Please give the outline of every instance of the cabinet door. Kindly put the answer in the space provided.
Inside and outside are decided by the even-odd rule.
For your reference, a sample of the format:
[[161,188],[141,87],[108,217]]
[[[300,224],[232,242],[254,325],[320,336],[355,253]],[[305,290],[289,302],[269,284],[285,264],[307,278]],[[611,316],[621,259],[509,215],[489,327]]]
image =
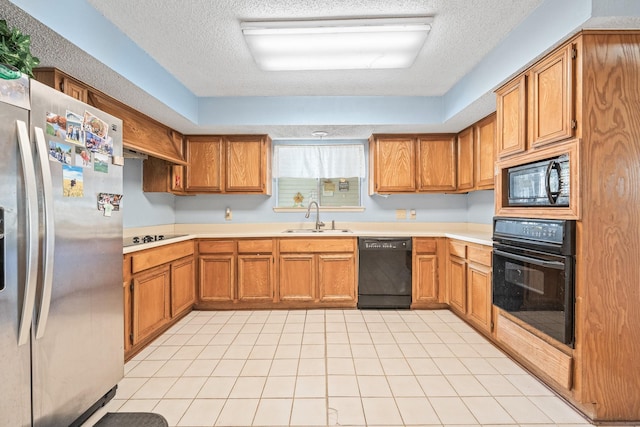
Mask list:
[[464,259],[454,256],[450,256],[448,263],[448,273],[450,293],[450,307],[464,315],[466,311],[466,263]]
[[418,179],[418,191],[435,191],[456,190],[456,146],[455,135],[424,135],[417,138],[417,151],[419,176]]
[[131,293],[131,282],[125,281],[123,284],[123,291],[124,313],[124,349],[125,353],[128,352],[131,347],[132,341],[132,313],[133,311]]
[[494,175],[495,159],[494,152],[495,144],[496,114],[494,113],[478,122],[474,127],[475,147],[475,189],[494,189]]
[[210,136],[189,137],[186,141],[186,152],[188,164],[186,168],[186,183],[185,188],[187,191],[202,192],[221,192],[223,184],[222,180],[223,174],[223,154],[224,142],[222,137]]
[[171,316],[173,317],[191,308],[195,301],[195,276],[194,257],[188,257],[171,263]]
[[356,282],[356,277],[355,273],[356,269],[355,255],[352,253],[339,254],[318,254],[319,286],[319,297],[320,301],[351,301],[355,302]]
[[167,323],[170,318],[169,296],[170,288],[170,267],[166,265],[135,276],[133,279],[132,312],[133,318],[133,340],[132,344],[135,345],[150,335],[155,331]]
[[272,301],[274,296],[273,276],[273,257],[270,255],[238,255],[238,299],[241,301]]
[[526,76],[523,75],[504,86],[496,92],[497,111],[497,156],[501,158],[511,155],[524,152],[526,148]]
[[67,77],[63,77],[61,83],[61,90],[66,94],[82,102],[86,103],[87,101],[88,91],[86,86]]
[[573,104],[572,99],[572,55],[573,45],[570,44],[564,48],[532,67],[530,71],[531,142],[532,147],[536,147],[573,136],[572,119]]
[[474,179],[475,175],[474,166],[474,138],[473,127],[469,127],[458,134],[457,140],[457,191],[465,191],[472,190],[474,186]]
[[438,302],[438,283],[437,254],[424,254],[422,255],[416,255],[416,262],[415,266],[416,270],[414,278],[416,284],[414,288],[413,297],[413,302],[436,303]]
[[201,255],[199,263],[199,296],[201,301],[232,301],[234,297],[235,271],[235,255]]
[[416,147],[414,137],[392,136],[388,137],[375,137],[371,144],[370,155],[372,162],[372,170],[370,174],[373,181],[373,192],[382,193],[407,192],[415,192],[416,188]]
[[473,263],[469,263],[467,267],[467,313],[468,317],[474,324],[488,332],[491,332],[491,268],[481,265]]
[[239,193],[251,193],[270,194],[267,190],[271,179],[268,175],[269,163],[268,137],[264,136],[231,136],[226,138],[226,174],[225,191]]
[[316,277],[315,258],[313,254],[281,254],[279,264],[279,299],[285,301],[311,301],[315,299]]

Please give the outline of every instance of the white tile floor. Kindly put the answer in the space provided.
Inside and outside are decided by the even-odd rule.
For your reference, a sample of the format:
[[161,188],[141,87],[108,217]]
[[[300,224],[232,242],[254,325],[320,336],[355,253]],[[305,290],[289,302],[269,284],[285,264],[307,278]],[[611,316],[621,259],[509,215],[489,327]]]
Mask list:
[[125,378],[120,382],[116,397],[85,424],[90,427],[107,411],[152,411],[162,414],[172,426],[293,426],[332,425],[349,426],[460,425],[542,426],[555,425],[591,425],[574,410],[449,311],[413,311],[301,310],[297,311],[226,311],[192,312],[125,365]]

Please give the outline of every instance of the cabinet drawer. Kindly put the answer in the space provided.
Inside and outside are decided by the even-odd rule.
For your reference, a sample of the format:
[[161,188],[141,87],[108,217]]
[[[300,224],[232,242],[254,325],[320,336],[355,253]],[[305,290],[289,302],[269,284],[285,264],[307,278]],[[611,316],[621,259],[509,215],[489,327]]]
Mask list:
[[492,255],[491,248],[486,247],[482,247],[468,246],[467,253],[468,260],[476,263],[491,267],[492,263]]
[[234,253],[235,251],[236,243],[231,240],[223,240],[219,241],[199,241],[199,253]]
[[273,249],[273,241],[270,239],[266,240],[238,240],[238,253],[249,254],[267,254],[272,253]]
[[428,239],[418,238],[414,239],[413,246],[414,244],[415,253],[420,254],[435,254],[437,250],[437,243],[435,239]]
[[462,258],[466,258],[466,244],[460,242],[454,241],[449,241],[448,248],[449,246],[449,254]]
[[132,259],[131,270],[133,274],[150,268],[165,264],[177,259],[192,255],[194,251],[193,241],[186,241],[139,252],[132,255]]
[[280,252],[290,253],[329,252],[354,252],[356,247],[356,242],[354,238],[343,239],[329,238],[305,239],[288,238],[280,240]]

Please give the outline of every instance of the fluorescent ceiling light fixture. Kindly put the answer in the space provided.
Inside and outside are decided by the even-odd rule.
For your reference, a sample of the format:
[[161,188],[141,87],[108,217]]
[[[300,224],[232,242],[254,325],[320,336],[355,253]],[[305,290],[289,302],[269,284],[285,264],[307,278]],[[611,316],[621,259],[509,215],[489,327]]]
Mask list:
[[433,17],[319,20],[242,22],[241,28],[252,55],[260,68],[264,70],[331,70],[408,68],[413,64],[428,35]]

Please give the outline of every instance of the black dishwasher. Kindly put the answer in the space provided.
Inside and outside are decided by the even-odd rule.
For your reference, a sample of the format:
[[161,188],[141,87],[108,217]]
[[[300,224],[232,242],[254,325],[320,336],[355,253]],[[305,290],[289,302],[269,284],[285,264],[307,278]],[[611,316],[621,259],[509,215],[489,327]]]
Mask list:
[[357,307],[361,309],[409,309],[412,297],[412,243],[411,238],[383,237],[358,237],[359,261],[358,300]]

